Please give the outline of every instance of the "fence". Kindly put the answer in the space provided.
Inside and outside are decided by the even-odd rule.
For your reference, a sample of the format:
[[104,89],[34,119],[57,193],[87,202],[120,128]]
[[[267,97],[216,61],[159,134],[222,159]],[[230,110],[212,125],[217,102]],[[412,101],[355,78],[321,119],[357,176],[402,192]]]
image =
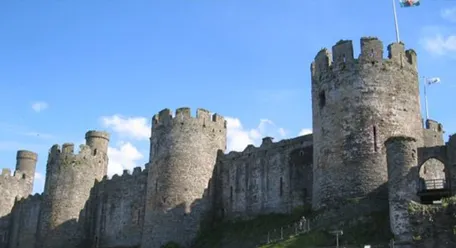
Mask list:
[[310,230],[310,221],[306,220],[307,219],[303,219],[299,221],[288,225],[287,226],[283,226],[277,229],[274,229],[270,231],[268,231],[266,241],[265,239],[265,244],[268,244],[277,242],[286,239],[290,238],[290,237],[309,232]]
[[[255,247],[259,247],[263,245],[276,243],[290,238],[294,236],[302,235],[311,231],[311,221],[304,218],[299,221],[279,228],[268,231],[267,236],[263,239],[265,240]],[[360,244],[354,245],[345,245],[323,246],[319,246],[318,248],[395,248],[394,241],[393,239],[389,243],[385,244],[374,244],[358,245]],[[339,236],[335,234],[334,239],[338,241]],[[305,247],[308,248],[316,248],[318,247]]]

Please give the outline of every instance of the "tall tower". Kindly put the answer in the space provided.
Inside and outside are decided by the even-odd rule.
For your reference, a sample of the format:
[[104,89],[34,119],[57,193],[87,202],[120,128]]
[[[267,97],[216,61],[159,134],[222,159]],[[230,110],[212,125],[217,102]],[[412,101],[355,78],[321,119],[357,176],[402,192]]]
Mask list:
[[332,56],[325,48],[319,52],[311,66],[314,152],[314,173],[313,206],[316,209],[323,207],[335,207],[344,204],[350,198],[369,196],[387,198],[387,173],[385,140],[392,136],[408,136],[416,139],[419,146],[422,141],[422,127],[419,96],[419,85],[416,61],[416,53],[412,50],[405,51],[403,43],[394,43],[388,46],[388,59],[383,58],[383,43],[376,38],[361,38],[361,52],[359,58],[354,59],[352,41],[340,41],[332,47]]
[[80,226],[77,222],[80,216],[80,213],[90,195],[90,190],[93,186],[96,180],[101,180],[106,173],[108,164],[107,149],[110,135],[104,132],[90,131],[86,135],[86,145],[81,145],[78,155],[74,153],[74,145],[69,143],[63,144],[62,149],[57,145],[52,146],[49,154],[46,172],[46,179],[40,216],[38,227],[38,232],[37,247],[46,248],[77,247],[83,239],[83,233]]
[[141,248],[155,248],[160,247],[170,241],[176,242],[187,248],[196,235],[201,221],[209,206],[209,201],[202,198],[211,178],[215,164],[218,150],[224,151],[226,146],[226,123],[223,117],[216,114],[212,115],[206,110],[198,109],[196,117],[192,117],[189,108],[181,108],[176,110],[174,118],[169,109],[164,109],[152,118],[152,126],[150,160],[146,201],[146,209],[142,242]]

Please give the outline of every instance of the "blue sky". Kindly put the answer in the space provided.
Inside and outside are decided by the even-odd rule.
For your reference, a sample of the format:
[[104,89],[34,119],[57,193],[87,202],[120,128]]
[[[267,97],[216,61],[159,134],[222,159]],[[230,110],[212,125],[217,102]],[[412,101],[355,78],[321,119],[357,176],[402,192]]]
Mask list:
[[[391,1],[339,0],[317,1],[287,0],[283,1],[259,0],[244,1],[174,0],[138,1],[134,0],[24,1],[4,0],[0,4],[0,167],[14,168],[16,149],[29,149],[39,153],[35,192],[42,192],[47,152],[52,144],[68,142],[83,143],[84,133],[90,129],[103,129],[113,133],[110,150],[110,174],[144,164],[148,159],[150,120],[153,114],[164,108],[191,107],[193,111],[199,106],[230,117],[230,149],[241,149],[248,143],[258,143],[261,136],[270,135],[278,139],[295,136],[303,130],[311,128],[310,79],[309,66],[316,53],[323,47],[330,47],[341,39],[353,39],[355,46],[355,54],[359,53],[359,37],[364,36],[378,36],[387,45],[395,40],[394,26]],[[452,109],[445,104],[453,97],[456,87],[456,76],[454,72],[456,57],[456,1],[423,0],[420,7],[406,9],[398,8],[398,14],[401,38],[408,48],[415,48],[419,57],[419,69],[422,76],[440,76],[442,83],[429,89],[430,117],[443,123],[448,134],[455,131],[456,119]]]

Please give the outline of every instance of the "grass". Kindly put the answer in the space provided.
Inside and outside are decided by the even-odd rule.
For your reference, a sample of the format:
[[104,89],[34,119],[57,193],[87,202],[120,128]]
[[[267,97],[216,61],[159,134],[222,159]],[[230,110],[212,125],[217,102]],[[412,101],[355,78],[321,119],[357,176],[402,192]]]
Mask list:
[[284,226],[299,220],[303,215],[307,216],[310,212],[310,207],[306,206],[301,208],[295,209],[291,215],[279,214],[273,214],[258,216],[257,218],[249,220],[242,220],[220,223],[210,228],[209,227],[202,231],[198,237],[194,246],[196,248],[208,248],[228,246],[236,246],[237,243],[245,247],[245,244],[250,244],[254,245],[267,240],[267,234],[270,230]]
[[[303,216],[310,216],[311,214],[308,208],[296,209],[293,214],[289,215],[273,214],[260,216],[252,220],[238,221],[220,223],[215,227],[209,228],[201,232],[194,247],[195,248],[232,247],[236,247],[240,248],[247,247],[252,247],[266,241],[268,231],[285,226],[297,221]],[[369,243],[373,244],[386,243],[392,238],[392,234],[390,233],[388,213],[382,212],[375,212],[354,221],[348,221],[341,224],[340,228],[344,231],[344,235],[339,238],[340,244],[365,244]],[[261,248],[296,248],[326,246],[335,245],[335,236],[324,231],[317,230],[303,235],[285,237],[285,240],[275,243],[261,246]]]

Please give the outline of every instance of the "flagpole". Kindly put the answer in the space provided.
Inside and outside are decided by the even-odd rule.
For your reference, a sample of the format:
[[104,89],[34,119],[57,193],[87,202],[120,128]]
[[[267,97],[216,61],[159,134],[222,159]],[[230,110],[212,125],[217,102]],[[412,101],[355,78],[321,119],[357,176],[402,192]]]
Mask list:
[[427,80],[429,80],[425,77],[423,77],[424,79],[424,92],[423,90],[425,101],[425,106],[426,122],[429,118],[428,102],[427,95],[427,89],[426,84],[427,86]]
[[393,7],[394,21],[395,25],[396,39],[397,43],[399,43],[400,42],[399,31],[397,16],[396,6],[396,2],[395,1],[397,0],[392,0]]

